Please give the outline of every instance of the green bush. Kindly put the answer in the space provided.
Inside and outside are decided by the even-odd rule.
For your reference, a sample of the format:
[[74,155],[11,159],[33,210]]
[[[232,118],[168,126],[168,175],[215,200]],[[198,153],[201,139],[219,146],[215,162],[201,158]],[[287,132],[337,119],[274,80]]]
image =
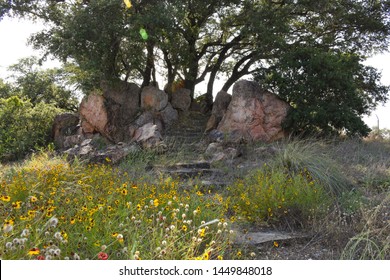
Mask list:
[[229,204],[237,218],[242,218],[252,223],[260,223],[264,222],[271,223],[286,222],[291,225],[297,225],[301,226],[326,210],[331,200],[331,198],[318,182],[314,180],[308,171],[303,172],[296,174],[290,174],[283,169],[272,169],[266,166],[262,169],[257,171],[253,174],[237,182],[233,186],[229,187],[230,197],[230,202]]
[[31,102],[23,100],[16,96],[11,97],[6,99],[0,99],[0,160],[2,161],[19,159],[31,151],[41,147],[45,146],[49,143],[51,136],[51,129],[54,117],[62,111],[51,104],[38,103],[34,107]]

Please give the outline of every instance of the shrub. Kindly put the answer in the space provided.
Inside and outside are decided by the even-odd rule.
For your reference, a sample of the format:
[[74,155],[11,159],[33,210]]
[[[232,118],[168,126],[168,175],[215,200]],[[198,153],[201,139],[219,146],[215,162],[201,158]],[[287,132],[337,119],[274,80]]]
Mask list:
[[326,210],[331,200],[320,184],[314,180],[310,173],[306,171],[296,174],[291,174],[282,169],[273,169],[266,166],[262,169],[257,171],[253,174],[238,182],[229,188],[230,202],[230,210],[233,210],[236,216],[244,218],[250,222],[255,223],[267,222],[268,224],[272,223],[285,222],[290,225],[305,225],[308,221],[321,214]]
[[0,99],[0,161],[19,159],[31,151],[47,145],[50,140],[52,123],[55,116],[61,112],[61,110],[49,104],[39,103],[34,106],[29,101],[21,100],[19,97],[13,96],[6,99]]

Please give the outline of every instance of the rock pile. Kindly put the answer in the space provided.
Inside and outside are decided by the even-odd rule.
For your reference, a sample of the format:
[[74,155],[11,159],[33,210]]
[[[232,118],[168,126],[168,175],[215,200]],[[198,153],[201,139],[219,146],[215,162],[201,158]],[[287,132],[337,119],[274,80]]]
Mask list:
[[[165,134],[173,135],[171,130],[178,126],[174,126],[180,115],[191,115],[187,111],[193,108],[189,90],[179,87],[174,91],[170,88],[169,93],[152,86],[148,86],[141,89],[135,84],[119,81],[115,83],[102,83],[100,90],[92,92],[82,100],[79,109],[79,114],[63,114],[56,117],[53,127],[53,136],[57,147],[71,155],[76,156],[88,157],[98,162],[107,157],[111,162],[116,162],[137,148],[157,148],[161,151],[164,147],[163,139]],[[257,83],[243,80],[234,84],[232,96],[222,90],[217,94],[210,117],[204,124],[205,131],[213,143],[206,149],[205,157],[212,161],[237,158],[240,154],[236,149],[223,148],[219,143],[226,140],[236,143],[242,141],[263,141],[268,142],[280,139],[285,135],[282,125],[290,106],[276,95],[262,89]]]

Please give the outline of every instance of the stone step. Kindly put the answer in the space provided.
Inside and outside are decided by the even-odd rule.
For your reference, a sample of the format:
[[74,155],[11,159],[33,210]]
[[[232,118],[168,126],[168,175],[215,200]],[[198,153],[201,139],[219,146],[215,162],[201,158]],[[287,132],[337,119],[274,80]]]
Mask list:
[[174,164],[176,165],[169,166],[169,168],[175,168],[179,169],[184,168],[193,168],[210,169],[211,167],[210,162],[206,161],[198,161],[194,162],[181,162]]
[[229,184],[226,182],[220,181],[216,181],[202,180],[200,184],[201,187],[204,188],[209,188],[207,189],[214,188],[223,188],[227,186]]
[[217,175],[221,174],[221,170],[217,169],[212,169],[209,161],[197,161],[195,162],[188,162],[178,163],[170,166],[158,165],[153,166],[153,169],[158,172],[168,174],[174,177],[179,177],[183,179],[193,178],[203,176]]
[[240,228],[234,228],[235,236],[234,244],[242,246],[243,245],[256,245],[268,242],[283,241],[293,239],[306,238],[310,236],[306,233],[294,232],[285,232],[274,230],[266,229],[257,231],[253,231],[245,233],[244,234]]
[[153,168],[154,170],[163,171],[172,170],[172,171],[176,170],[187,169],[210,169],[211,167],[210,163],[207,161],[194,161],[192,162],[181,162],[171,165],[154,165]]
[[201,138],[203,137],[203,133],[187,133],[189,134],[183,133],[175,133],[177,132],[170,134],[166,134],[165,137],[169,137],[186,138]]
[[165,136],[164,139],[164,141],[168,143],[171,142],[176,142],[180,143],[185,142],[185,143],[198,142],[203,139],[202,138],[201,136],[195,136],[197,137],[191,136],[193,137],[179,136]]
[[201,176],[214,174],[222,172],[220,170],[216,169],[202,169],[196,168],[198,169],[188,168],[183,168],[181,169],[172,169],[174,170],[166,169],[160,169],[159,171],[163,173],[168,174],[173,177],[177,177],[181,179],[185,179],[194,178]]

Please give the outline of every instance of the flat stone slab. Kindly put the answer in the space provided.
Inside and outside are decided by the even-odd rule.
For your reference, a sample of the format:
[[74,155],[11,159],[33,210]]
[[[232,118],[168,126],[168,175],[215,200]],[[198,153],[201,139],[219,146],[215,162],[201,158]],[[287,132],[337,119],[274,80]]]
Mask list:
[[306,237],[308,236],[300,233],[290,233],[275,231],[267,231],[249,232],[245,234],[238,231],[236,231],[236,235],[234,243],[238,245],[245,245],[243,244],[255,245],[268,242],[293,239]]
[[212,169],[202,169],[198,168],[194,169],[190,168],[183,168],[181,169],[172,169],[174,170],[168,169],[160,169],[159,171],[170,175],[175,177],[186,178],[194,178],[198,176],[213,174],[220,172],[220,170]]
[[196,169],[194,168],[203,169],[210,169],[211,167],[210,162],[204,161],[200,161],[198,162],[182,163],[178,163],[173,166],[179,169],[186,168],[191,168]]

